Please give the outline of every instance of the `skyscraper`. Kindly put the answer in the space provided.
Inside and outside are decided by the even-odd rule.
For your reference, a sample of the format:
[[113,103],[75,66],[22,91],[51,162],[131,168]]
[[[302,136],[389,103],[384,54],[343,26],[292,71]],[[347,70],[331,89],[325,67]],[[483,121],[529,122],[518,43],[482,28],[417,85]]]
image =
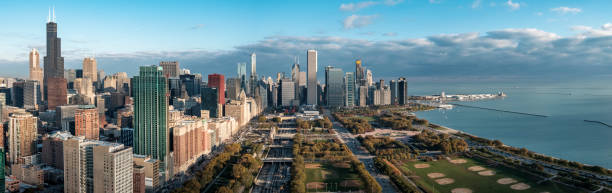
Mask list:
[[366,82],[366,86],[368,86],[368,87],[373,85],[374,82],[373,81],[372,71],[369,69],[367,69],[366,72],[365,80]]
[[308,75],[307,82],[307,104],[310,105],[317,105],[317,73],[317,51],[315,50],[308,50],[307,53],[307,77]]
[[36,148],[37,132],[37,124],[38,118],[33,116],[28,113],[15,113],[9,117],[8,137],[9,147],[9,161],[10,165],[19,163],[20,158],[33,155],[37,152]]
[[333,67],[328,65],[325,70],[325,99],[327,106],[335,107],[344,106],[344,99],[343,78],[344,74],[342,69]]
[[237,66],[237,73],[238,77],[241,81],[240,84],[240,88],[246,92],[248,92],[248,88],[247,90],[248,85],[248,81],[246,67],[246,63],[238,63]]
[[397,80],[390,80],[390,104],[394,105],[398,104],[397,96],[398,92],[398,89]]
[[161,61],[159,65],[163,68],[163,74],[167,77],[171,77],[178,78],[180,70],[179,63],[178,61]]
[[84,136],[86,139],[97,140],[99,139],[99,118],[98,111],[95,106],[91,105],[84,105],[75,110],[75,136]]
[[358,58],[355,62],[355,79],[357,83],[358,86],[362,86],[365,85],[365,80],[364,76],[365,72],[363,67],[362,66],[362,61],[359,59]]
[[34,80],[24,80],[26,81],[21,81],[13,83],[13,92],[14,94],[13,105],[21,108],[28,109],[38,109],[39,98],[40,98],[38,81]]
[[295,98],[295,84],[291,79],[287,78],[283,78],[279,83],[279,102],[280,106],[291,106],[295,104],[292,104]]
[[227,98],[231,100],[237,100],[239,95],[241,91],[241,79],[239,78],[228,78],[227,81],[227,89],[226,87],[227,94]]
[[348,107],[352,107],[355,106],[355,92],[356,94],[355,87],[355,80],[354,73],[352,72],[346,72],[346,74],[344,78],[344,90],[345,94],[344,105]]
[[[29,79],[31,80],[35,80],[39,82],[39,93],[42,92],[43,88],[44,88],[43,83],[44,80],[43,75],[43,70],[40,65],[39,54],[38,50],[34,48],[30,51],[29,58]],[[38,99],[41,100],[43,99]]]
[[167,158],[169,151],[169,134],[167,112],[168,114],[168,103],[167,80],[163,74],[163,68],[156,66],[141,66],[139,75],[132,78],[132,90],[134,109],[134,153],[144,155],[148,155],[161,161],[162,165],[162,171],[165,171],[167,164]]
[[201,74],[184,74],[179,76],[179,77],[181,81],[181,86],[184,87],[190,97],[192,97],[200,95],[200,88],[202,81],[202,79]]
[[257,77],[256,68],[256,55],[257,54],[253,53],[251,55],[251,77]]
[[398,79],[398,91],[397,96],[398,94],[398,104],[400,105],[404,105],[408,104],[408,96],[407,91],[408,87],[407,84],[407,80],[403,77],[402,77]]
[[47,35],[47,43],[46,52],[47,56],[44,57],[44,74],[43,78],[44,94],[44,99],[48,101],[47,109],[55,109],[56,106],[67,104],[67,83],[64,77],[64,59],[61,55],[61,39],[57,37],[57,24],[55,21],[55,15],[53,11],[53,18],[49,17],[46,25]]
[[83,65],[82,69],[83,73],[83,78],[88,78],[90,79],[92,83],[97,81],[98,80],[97,62],[95,58],[91,57],[85,57],[83,61]]
[[208,87],[213,88],[217,88],[218,96],[218,104],[225,104],[225,80],[224,75],[220,74],[211,74],[209,75],[208,76]]
[[218,118],[222,116],[222,113],[220,113],[220,109],[219,107],[220,105],[218,101],[219,99],[218,95],[219,93],[217,88],[203,87],[201,89],[201,109],[204,110],[208,110],[209,112],[209,116],[212,118]]

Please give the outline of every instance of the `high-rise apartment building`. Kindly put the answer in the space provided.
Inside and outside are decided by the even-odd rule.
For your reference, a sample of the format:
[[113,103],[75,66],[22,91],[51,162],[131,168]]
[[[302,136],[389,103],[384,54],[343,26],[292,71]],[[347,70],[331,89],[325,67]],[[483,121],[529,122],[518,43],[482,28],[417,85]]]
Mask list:
[[398,79],[398,91],[397,96],[398,94],[398,104],[400,105],[404,105],[408,104],[408,97],[407,88],[408,90],[407,82],[406,78],[402,77]]
[[41,155],[42,163],[48,165],[57,169],[63,170],[64,163],[63,159],[64,155],[63,150],[63,143],[70,138],[74,136],[69,133],[64,131],[57,131],[50,134],[43,136],[42,141],[42,148]]
[[55,16],[53,13],[53,18],[50,17],[46,26],[47,35],[46,40],[47,40],[46,51],[47,56],[44,57],[44,68],[43,83],[44,89],[43,93],[45,94],[43,98],[48,101],[47,109],[55,109],[56,106],[67,104],[67,82],[64,77],[64,59],[61,55],[61,39],[57,37],[57,24],[55,21]]
[[253,53],[251,55],[251,77],[257,77],[256,68],[256,55],[257,54]]
[[98,79],[97,62],[95,58],[91,57],[85,57],[82,64],[83,65],[82,70],[83,75],[82,76],[84,79],[89,78],[92,83],[97,81]]
[[358,89],[358,97],[359,95],[357,102],[357,106],[363,107],[367,106],[368,86],[359,86]]
[[218,104],[225,104],[225,80],[224,75],[214,73],[216,74],[212,74],[208,75],[208,87],[213,88],[217,88],[218,96]]
[[179,78],[180,69],[179,62],[177,61],[161,61],[159,65],[163,68],[163,72],[164,76],[169,77]]
[[148,156],[140,155],[136,155],[136,153],[133,157],[133,162],[135,166],[139,166],[144,167],[146,181],[151,183],[146,183],[146,187],[147,191],[156,192],[157,188],[161,185],[160,182],[159,174],[160,170],[160,161],[152,158]]
[[132,148],[117,143],[113,143],[91,140],[87,140],[82,137],[74,137],[65,141],[63,145],[64,159],[64,192],[68,193],[79,192],[85,193],[88,192],[96,193],[111,192],[118,192],[129,193],[133,192],[133,159]]
[[163,74],[163,68],[156,66],[141,66],[139,75],[132,78],[132,90],[134,109],[134,152],[137,154],[148,155],[161,161],[163,172],[167,166],[167,158],[169,151],[168,107],[167,79]]
[[356,94],[355,85],[355,77],[353,72],[346,72],[346,74],[344,78],[344,90],[345,96],[344,101],[344,105],[348,107],[352,107],[355,106],[355,92]]
[[325,79],[326,83],[325,88],[325,97],[326,105],[332,107],[337,107],[344,106],[344,79],[343,81],[344,74],[342,69],[333,67],[328,65],[325,70]]
[[133,172],[133,193],[145,193],[146,189],[145,181],[146,179],[145,171],[145,167],[136,165],[134,165]]
[[[42,91],[44,87],[43,84],[44,80],[43,71],[42,67],[40,66],[39,53],[37,49],[34,48],[30,51],[29,56],[29,79],[32,80],[38,81],[39,85],[38,92],[42,94],[40,95],[43,96]],[[43,100],[41,99],[39,98],[39,100]]]
[[317,105],[318,100],[317,89],[317,60],[318,55],[316,50],[308,50],[307,53],[307,104],[310,105]]
[[7,134],[9,145],[9,156],[8,156],[10,165],[20,163],[20,158],[33,155],[37,152],[36,146],[37,134],[37,124],[38,118],[33,116],[28,113],[14,113],[9,117],[8,136]]
[[99,139],[99,128],[100,130],[99,121],[99,116],[98,111],[95,106],[91,105],[86,105],[82,106],[79,106],[79,108],[75,110],[75,136],[84,136],[86,139],[97,140]]
[[390,80],[390,104],[394,105],[398,104],[398,98],[397,100],[398,94],[398,87],[397,80]]

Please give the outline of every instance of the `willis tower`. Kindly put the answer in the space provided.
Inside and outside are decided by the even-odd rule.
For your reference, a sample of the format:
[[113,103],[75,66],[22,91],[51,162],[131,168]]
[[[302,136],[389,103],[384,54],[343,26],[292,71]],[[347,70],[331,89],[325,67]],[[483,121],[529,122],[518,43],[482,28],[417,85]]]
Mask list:
[[45,96],[44,98],[47,102],[47,109],[55,109],[55,107],[67,104],[67,82],[64,76],[64,59],[61,55],[61,39],[57,37],[57,24],[55,21],[54,9],[52,19],[50,12],[46,26],[47,34],[47,40],[46,55],[44,58],[44,92]]

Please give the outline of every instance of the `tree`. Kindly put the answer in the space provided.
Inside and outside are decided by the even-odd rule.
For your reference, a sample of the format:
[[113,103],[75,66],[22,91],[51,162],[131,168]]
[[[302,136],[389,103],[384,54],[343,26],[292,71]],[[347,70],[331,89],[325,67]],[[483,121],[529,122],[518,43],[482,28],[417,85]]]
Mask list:
[[217,190],[216,193],[233,193],[233,191],[229,188],[225,186],[223,186]]
[[258,122],[262,123],[267,121],[266,117],[264,116],[259,116],[258,118]]

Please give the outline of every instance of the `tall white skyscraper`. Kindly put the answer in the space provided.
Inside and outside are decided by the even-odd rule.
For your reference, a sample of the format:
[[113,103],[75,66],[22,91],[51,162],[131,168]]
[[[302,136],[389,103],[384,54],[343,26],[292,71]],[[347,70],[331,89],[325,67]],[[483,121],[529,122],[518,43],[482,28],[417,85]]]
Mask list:
[[253,53],[251,55],[251,76],[256,76],[256,55],[257,54]]
[[317,59],[318,55],[316,50],[307,50],[307,97],[306,101],[308,105],[317,105]]

